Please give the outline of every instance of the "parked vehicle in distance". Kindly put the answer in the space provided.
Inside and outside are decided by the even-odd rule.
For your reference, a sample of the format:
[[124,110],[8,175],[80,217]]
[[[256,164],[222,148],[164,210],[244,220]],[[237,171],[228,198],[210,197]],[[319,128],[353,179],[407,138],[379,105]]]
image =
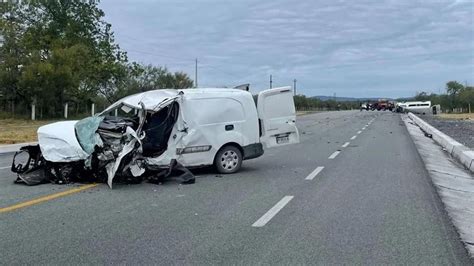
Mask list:
[[393,104],[389,101],[385,99],[381,99],[376,102],[375,105],[375,109],[377,109],[379,111],[383,111],[387,110],[392,111],[393,109]]
[[398,103],[398,107],[405,112],[411,112],[415,113],[422,114],[432,113],[431,106],[431,101],[410,101],[406,102]]

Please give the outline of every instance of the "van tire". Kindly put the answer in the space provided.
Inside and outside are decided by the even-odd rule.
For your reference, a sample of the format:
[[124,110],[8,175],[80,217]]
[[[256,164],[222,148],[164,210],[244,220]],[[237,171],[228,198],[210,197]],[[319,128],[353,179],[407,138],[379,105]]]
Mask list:
[[214,165],[219,173],[224,174],[231,174],[237,172],[241,167],[243,159],[242,153],[236,146],[226,145],[220,149],[217,153],[214,161]]

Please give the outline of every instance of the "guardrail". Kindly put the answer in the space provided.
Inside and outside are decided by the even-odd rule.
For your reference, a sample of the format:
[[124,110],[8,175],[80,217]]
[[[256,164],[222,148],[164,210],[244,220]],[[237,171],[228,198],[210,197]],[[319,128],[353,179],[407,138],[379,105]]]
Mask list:
[[409,112],[408,116],[422,129],[427,133],[432,135],[433,140],[443,147],[451,156],[455,158],[459,161],[468,169],[474,174],[474,151],[465,146],[437,129],[426,122],[414,114]]

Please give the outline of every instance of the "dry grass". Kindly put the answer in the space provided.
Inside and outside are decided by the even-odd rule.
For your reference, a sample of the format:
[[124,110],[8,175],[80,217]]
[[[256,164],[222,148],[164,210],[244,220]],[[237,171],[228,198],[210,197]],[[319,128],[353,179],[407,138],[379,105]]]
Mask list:
[[444,119],[459,120],[474,120],[474,113],[462,113],[458,114],[450,113],[444,113],[440,114],[440,117]]
[[310,114],[317,113],[321,111],[298,111],[297,110],[296,115],[299,116]]
[[0,144],[12,144],[26,142],[30,142],[37,141],[37,130],[40,126],[54,122],[55,121],[33,121],[29,120],[9,119],[2,119],[0,122]]

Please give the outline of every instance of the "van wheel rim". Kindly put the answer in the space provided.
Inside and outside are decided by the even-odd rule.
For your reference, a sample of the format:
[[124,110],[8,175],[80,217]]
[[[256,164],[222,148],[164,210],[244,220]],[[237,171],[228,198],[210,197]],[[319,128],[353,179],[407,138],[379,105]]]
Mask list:
[[236,168],[239,162],[239,158],[237,154],[233,151],[225,151],[222,155],[220,159],[220,162],[223,169],[230,171]]

